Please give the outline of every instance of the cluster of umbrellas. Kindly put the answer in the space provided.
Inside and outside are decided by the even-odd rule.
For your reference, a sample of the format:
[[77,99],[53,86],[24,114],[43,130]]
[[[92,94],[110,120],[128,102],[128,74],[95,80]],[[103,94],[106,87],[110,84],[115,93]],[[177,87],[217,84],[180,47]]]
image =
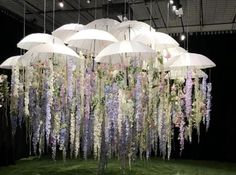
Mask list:
[[[179,128],[180,151],[184,146],[184,142],[186,135],[191,142],[192,128],[196,127],[198,131],[202,120],[209,125],[211,83],[207,83],[207,75],[202,69],[212,68],[216,65],[208,58],[201,54],[191,53],[180,47],[178,42],[167,34],[155,31],[150,25],[137,21],[127,21],[121,22],[111,19],[98,19],[86,25],[78,24],[66,24],[53,31],[51,35],[43,33],[34,33],[23,38],[16,46],[27,51],[24,55],[10,57],[0,65],[1,69],[12,69],[12,91],[11,102],[12,126],[16,129],[17,123],[21,123],[23,117],[31,116],[29,127],[33,135],[28,137],[32,140],[35,155],[37,151],[37,144],[40,152],[44,147],[42,140],[46,138],[47,144],[51,146],[53,159],[55,159],[58,145],[63,152],[64,158],[70,142],[70,154],[77,157],[81,146],[84,158],[93,152],[94,156],[99,159],[99,167],[105,167],[106,158],[109,152],[111,158],[114,152],[123,162],[122,167],[125,167],[125,159],[128,157],[130,163],[138,149],[142,158],[144,151],[148,159],[152,149],[156,150],[158,141],[160,152],[164,158],[168,151],[168,159],[171,151],[171,141],[175,126]],[[168,81],[172,79],[180,79],[186,79],[185,84],[181,81]],[[116,68],[123,68],[125,72],[117,71]],[[102,75],[107,75],[105,79],[101,79]],[[22,67],[26,71],[19,71]],[[201,77],[202,83],[198,83]],[[194,98],[191,97],[194,91]],[[109,65],[119,65],[113,67]]]
[[93,21],[86,25],[73,23],[64,25],[56,29],[51,35],[43,33],[37,33],[31,34],[23,38],[17,45],[17,47],[28,51],[24,55],[11,57],[5,60],[0,66],[3,69],[10,69],[15,65],[22,66],[23,67],[34,64],[38,59],[42,60],[46,60],[55,56],[56,55],[63,55],[61,56],[59,62],[62,67],[68,57],[79,60],[78,52],[81,51],[86,55],[91,55],[97,63],[122,64],[127,67],[132,59],[140,59],[144,61],[155,58],[158,51],[164,56],[164,66],[166,70],[169,70],[172,77],[180,76],[185,78],[186,74],[186,69],[199,69],[198,73],[200,77],[205,75],[200,69],[204,69],[214,67],[215,65],[210,59],[200,54],[189,53],[184,49],[179,46],[178,42],[167,34],[155,31],[152,27],[145,23],[133,20],[134,21],[129,21],[119,22],[115,20],[106,18],[107,19],[102,18]]

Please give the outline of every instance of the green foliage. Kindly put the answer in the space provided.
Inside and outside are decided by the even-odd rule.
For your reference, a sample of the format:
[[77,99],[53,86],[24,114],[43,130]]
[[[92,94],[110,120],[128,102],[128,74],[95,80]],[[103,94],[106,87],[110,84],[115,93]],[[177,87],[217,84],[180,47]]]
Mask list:
[[[198,161],[176,160],[165,161],[158,159],[152,159],[148,161],[136,161],[134,162],[131,170],[127,169],[125,174],[130,175],[232,175],[236,174],[236,164],[230,164],[214,162]],[[43,160],[28,158],[30,159],[24,159],[17,162],[16,165],[12,165],[7,167],[0,167],[0,175],[97,175],[97,162],[93,160],[83,161],[85,160],[68,160],[64,163],[63,160],[57,161],[47,160]],[[105,175],[118,175],[122,174],[119,165],[119,161],[111,160],[107,166],[105,170]]]

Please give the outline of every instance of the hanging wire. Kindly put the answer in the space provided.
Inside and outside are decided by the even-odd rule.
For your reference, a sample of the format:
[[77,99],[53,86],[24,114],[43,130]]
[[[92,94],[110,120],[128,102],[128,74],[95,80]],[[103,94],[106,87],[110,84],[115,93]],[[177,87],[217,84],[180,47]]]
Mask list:
[[44,0],[44,33],[46,33],[46,0]]
[[54,31],[55,27],[55,0],[53,0],[53,27],[52,31]]
[[[109,15],[109,2],[111,1],[108,1],[107,4],[107,12],[106,16],[108,19]],[[106,31],[110,30],[109,29],[108,25],[106,25]],[[103,4],[104,2],[104,0],[103,0]]]
[[150,5],[149,3],[150,7],[149,6],[150,10],[150,15],[149,20],[150,30],[151,32],[152,20],[152,8],[153,10],[152,5],[152,0],[150,0]]
[[168,30],[169,24],[170,10],[170,3],[168,1],[167,6],[167,31],[169,34]]
[[128,9],[129,17],[129,21],[131,19],[131,15],[130,6],[130,2],[128,0]]
[[[106,16],[108,19],[109,13],[109,0],[107,3],[107,10],[106,8],[107,12]],[[104,3],[104,0],[103,1]]]
[[94,16],[96,21],[97,17],[97,0],[95,0],[95,15]]
[[126,17],[126,12],[127,14],[126,9],[126,0],[124,0],[124,16],[122,20]]
[[[26,4],[25,0],[24,0],[23,13],[23,39],[25,37],[26,29]],[[21,55],[25,53],[26,52],[22,49],[20,49],[20,53]]]
[[80,22],[80,16],[81,18],[80,14],[81,16],[80,11],[80,0],[78,0],[78,25]]
[[25,0],[24,1],[24,12],[23,19],[24,17],[23,22],[23,37],[25,37],[26,27],[26,5]]
[[189,38],[189,5],[188,1],[186,1],[187,11],[187,23],[186,30],[187,32],[186,37],[187,47],[186,48],[188,49],[186,49],[188,52]]

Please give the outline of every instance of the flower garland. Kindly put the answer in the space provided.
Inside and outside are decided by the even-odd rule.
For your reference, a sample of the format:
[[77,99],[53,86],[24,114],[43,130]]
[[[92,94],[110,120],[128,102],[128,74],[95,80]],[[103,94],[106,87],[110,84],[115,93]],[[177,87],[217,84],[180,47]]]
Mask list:
[[3,108],[7,109],[8,97],[8,90],[9,90],[8,88],[7,75],[2,75],[1,73],[0,78],[0,108],[5,107]]
[[10,98],[11,102],[10,109],[11,119],[12,133],[15,134],[17,125],[17,120],[18,106],[18,102],[19,92],[18,94],[19,88],[19,68],[16,64],[15,67],[14,65],[12,69],[11,84],[11,100]]
[[187,73],[187,77],[185,87],[186,92],[185,95],[185,111],[187,119],[189,117],[191,117],[192,109],[192,86],[193,84],[192,79],[192,75],[191,71],[188,71]]
[[211,97],[212,84],[210,83],[207,84],[207,89],[206,102],[207,106],[206,104],[206,127],[207,131],[210,125],[210,117],[211,107],[211,103],[212,95]]
[[[80,52],[80,60],[76,70],[73,59],[67,59],[64,68],[50,60],[45,63],[39,63],[25,69],[25,77],[22,76],[18,68],[14,68],[12,77],[11,110],[13,132],[15,132],[15,128],[25,121],[28,122],[29,137],[32,138],[32,145],[34,153],[42,155],[46,147],[50,147],[52,151],[52,159],[55,160],[57,156],[57,147],[61,150],[64,161],[68,155],[71,158],[80,156],[87,160],[91,155],[99,161],[99,172],[103,172],[109,158],[118,158],[121,162],[121,169],[124,172],[128,164],[131,169],[131,164],[139,152],[141,160],[144,158],[149,159],[152,154],[158,155],[159,151],[163,158],[170,158],[172,147],[173,134],[175,133],[175,128],[179,130],[178,136],[180,147],[180,153],[184,150],[185,139],[191,142],[193,129],[196,128],[199,135],[200,133],[200,123],[205,119],[205,123],[208,130],[210,120],[211,94],[211,84],[207,82],[207,77],[203,77],[200,85],[199,77],[192,77],[190,70],[185,78],[172,80],[164,70],[163,63],[163,57],[159,54],[155,61],[150,61],[146,64],[146,68],[142,69],[144,64],[137,58],[130,58],[130,66],[124,68],[122,65],[97,64],[94,72],[91,68],[91,62],[90,58],[85,58]],[[128,78],[128,85],[125,80]]]
[[182,114],[180,117],[179,133],[179,134],[178,138],[180,142],[180,155],[184,149],[185,139],[185,122],[184,117]]
[[84,82],[85,90],[85,100],[84,119],[83,123],[84,125],[84,129],[83,134],[84,132],[83,141],[83,147],[84,159],[86,160],[88,155],[89,145],[89,134],[90,136],[89,129],[90,125],[89,124],[90,116],[90,112],[91,96],[91,75],[92,71],[90,70],[89,69],[86,73],[85,78],[85,84]]
[[82,52],[79,53],[80,59],[81,60],[80,63],[79,72],[77,72],[77,86],[76,90],[77,104],[76,110],[75,126],[76,124],[75,133],[75,158],[77,158],[79,154],[80,148],[80,138],[82,134],[81,130],[84,114],[84,86],[85,68],[85,59]]
[[192,108],[193,114],[193,120],[195,121],[195,125],[197,129],[198,139],[199,141],[200,135],[200,123],[202,120],[203,114],[201,113],[201,109],[203,101],[203,99],[202,101],[203,96],[200,90],[199,85],[199,78],[197,77],[195,77],[194,86],[194,99],[195,97],[193,104],[193,110]]
[[65,117],[66,113],[65,110],[67,106],[66,105],[66,97],[65,93],[66,94],[64,82],[61,86],[60,90],[61,106],[61,117],[60,121],[61,119],[60,126],[60,135],[59,137],[60,145],[59,149],[62,150],[63,154],[63,160],[67,159],[66,158],[66,155],[67,151],[66,142],[67,128],[68,126],[66,122],[66,115]]
[[81,80],[78,76],[77,81],[76,95],[77,99],[76,109],[75,124],[75,151],[74,149],[75,158],[77,158],[79,153],[80,145],[80,134],[81,120],[82,116],[81,109],[82,108],[81,103],[82,100],[79,92],[81,91]]
[[54,160],[56,159],[57,143],[61,142],[60,141],[60,130],[61,116],[61,112],[60,93],[60,89],[62,82],[62,81],[59,77],[62,75],[60,74],[54,74],[54,79],[58,78],[61,81],[54,81],[53,84],[54,82],[53,101],[54,106],[52,106],[52,113],[54,114],[52,122],[51,142],[52,154],[52,159]]
[[202,78],[201,89],[203,96],[204,101],[205,101],[207,92],[207,76],[205,76]]

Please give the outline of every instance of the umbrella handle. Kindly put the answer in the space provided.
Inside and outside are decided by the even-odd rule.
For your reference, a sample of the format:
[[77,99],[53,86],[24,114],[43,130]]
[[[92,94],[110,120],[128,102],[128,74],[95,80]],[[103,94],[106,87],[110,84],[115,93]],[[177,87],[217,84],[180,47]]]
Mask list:
[[125,66],[124,62],[124,58],[125,56],[123,53],[122,56],[121,62],[122,64],[125,68],[125,75],[126,73],[125,78],[126,86],[129,87],[129,83],[128,72],[128,66]]
[[95,67],[95,59],[96,58],[92,57],[93,61],[92,59],[92,70],[94,73]]
[[93,44],[94,42],[93,50],[94,48],[94,56],[91,58],[93,59],[92,62],[92,70],[94,73],[95,67],[95,46],[96,40],[94,40]]
[[129,82],[128,71],[128,67],[124,68],[126,69],[126,84],[128,88],[129,86]]

